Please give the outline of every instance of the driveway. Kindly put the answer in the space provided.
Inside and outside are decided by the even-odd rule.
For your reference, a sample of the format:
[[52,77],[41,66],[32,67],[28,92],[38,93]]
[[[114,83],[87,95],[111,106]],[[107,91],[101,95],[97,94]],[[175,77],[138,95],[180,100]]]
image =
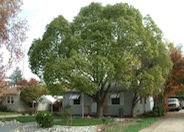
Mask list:
[[168,112],[165,117],[163,117],[153,124],[146,128],[140,131],[141,132],[184,132],[184,110],[180,110],[179,112],[175,112],[175,111],[172,112]]

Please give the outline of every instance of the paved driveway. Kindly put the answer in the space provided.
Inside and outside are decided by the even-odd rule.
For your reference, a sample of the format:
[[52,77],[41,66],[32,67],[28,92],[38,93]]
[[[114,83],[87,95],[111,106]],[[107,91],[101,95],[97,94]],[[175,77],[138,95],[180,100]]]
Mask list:
[[180,110],[179,112],[168,112],[166,116],[162,118],[147,128],[144,129],[139,132],[184,132],[184,110]]

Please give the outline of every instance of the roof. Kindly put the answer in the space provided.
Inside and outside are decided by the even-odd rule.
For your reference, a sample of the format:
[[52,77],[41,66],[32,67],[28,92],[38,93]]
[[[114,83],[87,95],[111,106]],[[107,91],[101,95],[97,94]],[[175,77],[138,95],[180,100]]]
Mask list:
[[37,100],[40,102],[47,103],[51,103],[52,104],[58,100],[64,99],[63,98],[63,96],[55,96],[47,95],[43,95]]
[[11,87],[13,88],[8,88],[5,92],[5,94],[19,94],[20,93],[20,89],[19,91],[17,87]]
[[[116,92],[128,90],[129,89],[126,89],[123,85],[115,86],[114,82],[109,90],[109,92],[112,91],[116,91]],[[64,92],[69,93],[80,93],[80,91],[76,89],[68,89]],[[103,90],[106,90],[108,85],[107,83],[105,86],[105,89]]]

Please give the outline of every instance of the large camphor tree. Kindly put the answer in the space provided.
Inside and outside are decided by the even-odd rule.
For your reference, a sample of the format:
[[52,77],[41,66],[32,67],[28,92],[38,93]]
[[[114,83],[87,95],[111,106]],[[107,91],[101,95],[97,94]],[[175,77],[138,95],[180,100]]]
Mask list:
[[149,15],[143,18],[140,12],[132,6],[121,3],[113,5],[102,6],[100,3],[93,3],[81,9],[78,15],[74,18],[73,22],[68,22],[63,16],[59,16],[46,26],[46,30],[42,38],[36,39],[33,42],[28,52],[31,71],[41,78],[43,78],[47,85],[60,84],[65,84],[70,88],[76,89],[92,97],[97,103],[97,112],[99,117],[103,116],[104,103],[107,98],[107,94],[110,90],[112,92],[116,86],[122,85],[128,89],[133,89],[135,93],[135,98],[133,104],[135,104],[136,100],[139,96],[146,96],[155,94],[161,92],[163,84],[172,64],[171,62],[165,46],[162,40],[162,34],[160,30],[153,21]]

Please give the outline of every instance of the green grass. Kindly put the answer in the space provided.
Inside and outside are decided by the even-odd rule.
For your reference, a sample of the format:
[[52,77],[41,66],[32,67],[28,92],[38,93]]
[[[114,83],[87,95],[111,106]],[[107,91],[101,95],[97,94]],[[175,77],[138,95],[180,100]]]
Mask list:
[[0,112],[0,115],[11,115],[20,114],[22,113],[14,112]]
[[156,121],[157,121],[157,118],[155,118],[149,117],[151,118],[146,118],[138,120],[136,124],[131,124],[131,123],[127,125],[126,124],[124,125],[120,124],[122,125],[117,125],[109,128],[108,127],[107,132],[138,132],[144,128],[145,128]]
[[0,121],[9,121],[16,120],[23,123],[30,122],[35,122],[35,117],[33,116],[22,116],[18,117],[10,117],[4,118],[0,118]]
[[[96,125],[103,124],[103,123],[102,119],[94,118],[79,118],[75,119],[76,118],[72,119],[72,126],[81,126]],[[66,122],[62,120],[63,121],[59,121],[55,122],[55,124],[60,125],[67,125],[67,123]],[[109,120],[106,121],[106,123],[108,123],[113,122],[113,121],[109,119]]]
[[[94,118],[73,118],[72,121],[72,126],[83,126],[94,125],[103,124],[103,123],[102,119]],[[12,117],[0,118],[0,121],[7,121],[16,120],[23,123],[30,122],[35,122],[36,120],[35,121],[35,116],[21,116],[17,117]],[[53,119],[57,119],[54,122],[55,125],[67,125],[67,123],[61,119],[62,118],[57,116]],[[108,123],[112,122],[113,121],[109,119],[105,122]]]

